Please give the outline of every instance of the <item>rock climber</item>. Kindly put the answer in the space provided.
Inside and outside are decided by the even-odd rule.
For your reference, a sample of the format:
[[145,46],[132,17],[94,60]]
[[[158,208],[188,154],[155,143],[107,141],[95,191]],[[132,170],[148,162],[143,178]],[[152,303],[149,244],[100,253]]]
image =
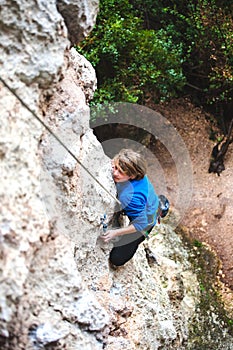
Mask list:
[[159,198],[155,191],[155,190],[146,173],[147,170],[146,163],[141,154],[129,149],[123,149],[112,159],[112,174],[116,186],[118,198],[121,204],[123,214],[127,216],[129,220],[129,226],[108,230],[101,237],[104,242],[114,241],[112,250],[111,250],[109,259],[111,264],[117,266],[123,265],[132,258],[137,250],[140,243],[142,243],[149,234],[156,223],[157,219],[157,212],[159,204]]

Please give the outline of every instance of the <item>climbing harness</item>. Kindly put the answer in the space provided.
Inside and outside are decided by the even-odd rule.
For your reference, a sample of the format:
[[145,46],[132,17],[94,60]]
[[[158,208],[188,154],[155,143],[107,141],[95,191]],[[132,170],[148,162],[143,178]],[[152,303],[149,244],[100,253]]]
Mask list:
[[119,200],[107,190],[97,178],[86,168],[74,154],[65,144],[52,130],[32,109],[22,100],[19,96],[5,81],[1,76],[0,80],[3,84],[19,101],[46,129],[61,145],[76,161],[89,175],[107,194],[119,204],[121,204]]
[[149,232],[147,231],[140,231],[147,240],[149,240]]

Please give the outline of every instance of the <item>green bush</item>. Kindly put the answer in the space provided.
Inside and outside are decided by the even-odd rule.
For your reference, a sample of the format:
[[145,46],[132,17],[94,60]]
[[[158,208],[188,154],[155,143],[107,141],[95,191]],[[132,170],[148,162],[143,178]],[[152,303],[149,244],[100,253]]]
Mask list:
[[144,104],[150,98],[156,102],[189,93],[199,104],[214,106],[215,111],[223,110],[225,106],[230,104],[232,100],[233,82],[233,21],[232,17],[233,3],[225,0],[130,0],[101,0],[96,25],[89,37],[75,48],[86,57],[96,69],[98,84],[93,103],[97,104],[106,101],[123,101]]
[[95,95],[94,103],[100,103],[104,101],[114,101],[135,102],[144,103],[146,98],[152,97],[157,101],[163,100],[170,97],[176,96],[178,90],[182,89],[185,81],[181,66],[182,64],[182,44],[174,44],[164,29],[157,31],[150,29],[144,29],[143,24],[143,19],[137,16],[133,7],[128,0],[110,1],[104,0],[100,2],[100,9],[95,28],[89,37],[75,48],[92,63],[96,70],[98,82],[98,89]]

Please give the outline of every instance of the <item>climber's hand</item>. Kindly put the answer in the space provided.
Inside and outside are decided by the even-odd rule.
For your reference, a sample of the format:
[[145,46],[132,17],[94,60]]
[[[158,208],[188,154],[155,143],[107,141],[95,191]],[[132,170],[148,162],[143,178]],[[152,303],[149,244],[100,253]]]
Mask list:
[[108,230],[108,231],[100,236],[103,241],[107,243],[108,242],[112,239],[116,237],[118,234],[117,235],[117,230]]
[[109,230],[105,233],[104,233],[100,236],[103,240],[104,242],[108,242],[112,239],[118,236],[121,236],[126,234],[130,234],[136,232],[136,230],[133,224],[130,224],[129,226],[122,228],[115,229],[111,230]]

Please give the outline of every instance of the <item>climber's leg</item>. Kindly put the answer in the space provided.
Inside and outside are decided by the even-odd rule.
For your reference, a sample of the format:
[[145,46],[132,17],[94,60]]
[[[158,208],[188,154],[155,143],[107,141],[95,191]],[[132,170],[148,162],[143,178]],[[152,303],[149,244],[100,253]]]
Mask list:
[[[137,250],[140,243],[141,243],[145,240],[145,236],[140,232],[136,232],[131,234],[127,234],[121,237],[118,241],[114,243],[114,248],[111,250],[109,258],[111,264],[118,266],[124,265],[127,262],[133,257]],[[153,225],[151,228],[151,226],[147,228],[147,234],[149,234],[153,228]]]
[[[133,240],[129,243],[125,243],[128,242],[124,239],[120,239],[117,243],[117,246],[116,246],[111,250],[109,259],[112,264],[116,266],[120,266],[123,265],[131,259],[137,251],[139,244],[145,240],[145,237],[141,234],[140,233],[140,237],[136,239]],[[129,239],[129,237],[126,238]]]

